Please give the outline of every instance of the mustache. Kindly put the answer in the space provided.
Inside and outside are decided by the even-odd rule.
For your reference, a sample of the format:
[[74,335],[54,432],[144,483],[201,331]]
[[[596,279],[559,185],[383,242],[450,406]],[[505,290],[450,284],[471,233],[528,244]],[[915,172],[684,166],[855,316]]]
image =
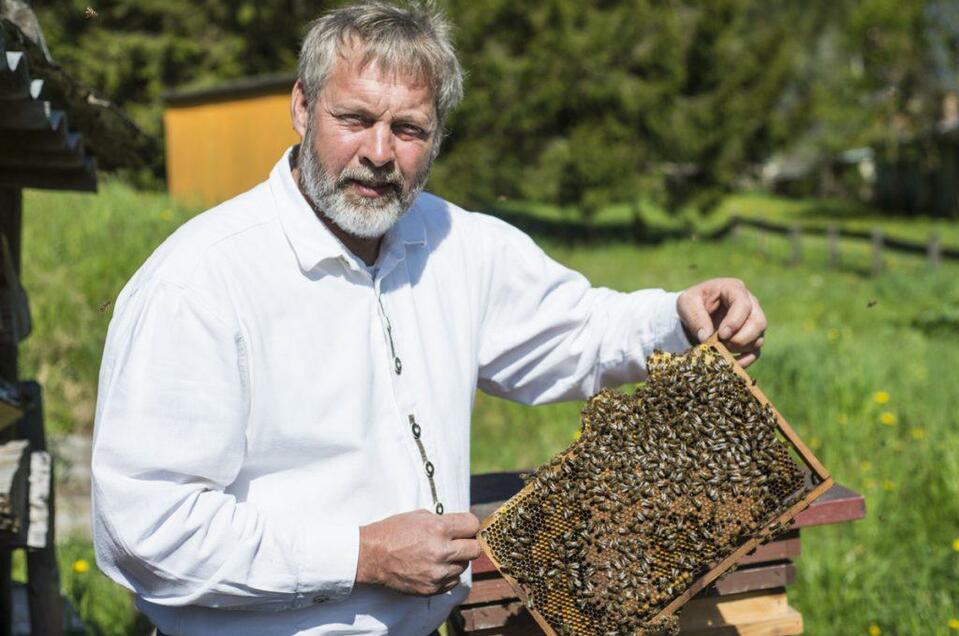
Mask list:
[[391,186],[399,190],[403,189],[405,182],[403,177],[395,166],[390,171],[378,171],[365,167],[348,167],[344,169],[338,177],[336,182],[337,188],[343,188],[347,186],[350,181],[358,181],[366,185],[378,187],[387,186]]

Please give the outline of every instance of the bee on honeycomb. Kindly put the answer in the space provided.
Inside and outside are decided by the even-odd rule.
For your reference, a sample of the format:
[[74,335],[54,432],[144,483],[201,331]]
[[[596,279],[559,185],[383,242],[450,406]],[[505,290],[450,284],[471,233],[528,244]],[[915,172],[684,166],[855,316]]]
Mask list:
[[581,437],[566,450],[528,476],[527,486],[484,525],[479,537],[496,565],[518,589],[532,614],[561,636],[673,634],[679,628],[675,616],[662,616],[662,610],[751,538],[770,536],[770,523],[810,492],[805,469],[795,460],[777,433],[776,413],[751,392],[749,382],[734,371],[731,361],[711,345],[700,345],[679,356],[657,352],[647,361],[648,379],[632,396],[605,389],[589,400],[582,413]]

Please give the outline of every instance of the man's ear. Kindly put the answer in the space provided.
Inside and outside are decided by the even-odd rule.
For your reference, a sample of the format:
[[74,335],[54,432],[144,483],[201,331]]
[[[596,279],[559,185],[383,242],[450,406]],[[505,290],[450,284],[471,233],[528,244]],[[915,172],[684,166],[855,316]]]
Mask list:
[[301,80],[297,79],[292,90],[291,101],[291,115],[293,127],[302,140],[305,136],[310,115],[306,96]]

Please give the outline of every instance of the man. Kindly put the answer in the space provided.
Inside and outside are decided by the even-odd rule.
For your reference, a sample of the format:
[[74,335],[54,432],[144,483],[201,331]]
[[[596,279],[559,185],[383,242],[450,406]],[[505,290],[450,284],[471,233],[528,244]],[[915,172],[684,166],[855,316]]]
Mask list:
[[586,398],[602,387],[642,379],[644,359],[656,347],[679,351],[717,329],[748,365],[758,354],[766,322],[758,303],[738,280],[714,279],[676,295],[655,289],[626,294],[591,287],[583,277],[551,261],[527,236],[499,221],[421,193],[438,150],[445,117],[462,95],[461,73],[442,17],[422,8],[366,2],[332,11],[314,24],[304,43],[292,103],[292,123],[304,142],[286,153],[265,183],[185,224],[152,255],[118,297],[101,370],[93,465],[94,539],[101,569],[136,593],[138,605],[165,634],[429,634],[469,592],[468,562],[478,556],[478,520],[469,513],[469,420],[475,389],[530,404]]

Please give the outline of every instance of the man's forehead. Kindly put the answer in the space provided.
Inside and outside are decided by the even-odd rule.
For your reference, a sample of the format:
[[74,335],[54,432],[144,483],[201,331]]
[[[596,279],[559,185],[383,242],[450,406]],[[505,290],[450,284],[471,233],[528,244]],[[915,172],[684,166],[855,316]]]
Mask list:
[[403,62],[388,59],[386,55],[381,55],[361,43],[354,42],[340,47],[334,61],[329,78],[349,79],[362,78],[368,81],[372,80],[386,84],[394,85],[410,91],[425,91],[431,94],[431,87],[426,72],[418,68],[414,61]]
[[321,92],[321,99],[332,106],[382,108],[416,114],[431,120],[435,119],[435,106],[430,85],[416,76],[399,68],[388,68],[378,59],[365,60],[363,54],[359,53],[346,57],[338,57]]

